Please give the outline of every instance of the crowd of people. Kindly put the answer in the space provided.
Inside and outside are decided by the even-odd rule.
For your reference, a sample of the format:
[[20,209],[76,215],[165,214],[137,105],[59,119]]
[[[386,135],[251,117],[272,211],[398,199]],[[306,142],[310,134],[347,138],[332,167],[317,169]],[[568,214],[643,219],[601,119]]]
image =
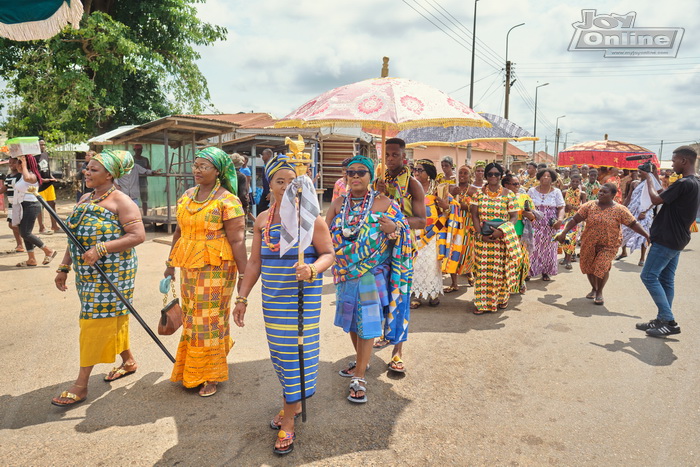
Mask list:
[[[350,378],[347,400],[356,404],[367,403],[370,385],[366,374],[373,348],[392,347],[388,371],[405,373],[404,353],[412,311],[422,306],[440,306],[440,296],[473,285],[475,298],[469,308],[476,316],[508,309],[511,294],[526,293],[528,280],[550,281],[558,273],[560,248],[566,270],[576,261],[592,286],[587,298],[601,306],[613,260],[643,247],[641,278],[659,309],[657,317],[636,327],[657,338],[681,332],[673,314],[674,276],[680,251],[687,245],[700,200],[700,184],[694,170],[697,155],[690,146],[674,150],[673,169],[680,178],[665,188],[656,171],[620,177],[614,169],[605,176],[587,165],[560,170],[532,163],[519,172],[508,171],[495,162],[455,167],[450,157],[441,159],[441,175],[432,161],[420,158],[409,168],[403,139],[388,139],[381,171],[370,158],[358,155],[343,161],[343,176],[336,184],[332,202],[324,217],[310,209],[313,234],[303,251],[295,244],[283,249],[285,212],[281,209],[288,186],[300,183],[294,163],[285,154],[265,154],[265,209],[255,218],[250,256],[245,247],[246,205],[252,204],[244,162],[214,147],[197,151],[191,169],[196,183],[177,200],[177,226],[164,270],[165,278],[179,278],[182,307],[182,331],[170,379],[206,397],[216,394],[218,384],[229,379],[227,357],[233,345],[230,318],[241,328],[245,325],[250,295],[256,283],[261,280],[262,312],[271,361],[282,388],[281,409],[269,423],[278,432],[273,451],[281,456],[294,450],[295,420],[302,410],[301,400],[315,395],[318,377],[323,274],[330,270],[336,289],[334,324],[349,334],[356,358],[338,371],[340,376]],[[133,296],[137,263],[135,247],[145,240],[142,213],[132,196],[116,188],[134,170],[136,161],[128,151],[106,150],[91,156],[84,169],[84,193],[65,223],[87,252],[70,243],[56,272],[55,287],[64,292],[71,269],[80,301],[80,363],[76,383],[51,401],[64,408],[87,400],[88,380],[94,365],[122,360],[104,379],[111,382],[137,372],[138,366],[129,344],[129,310],[93,267],[98,264],[129,302]],[[28,266],[36,265],[35,247],[45,251],[45,263],[57,255],[30,232],[37,212],[28,186],[40,187],[42,178],[34,157],[21,157],[10,165],[15,180],[11,224],[20,226],[14,237],[29,253]]]

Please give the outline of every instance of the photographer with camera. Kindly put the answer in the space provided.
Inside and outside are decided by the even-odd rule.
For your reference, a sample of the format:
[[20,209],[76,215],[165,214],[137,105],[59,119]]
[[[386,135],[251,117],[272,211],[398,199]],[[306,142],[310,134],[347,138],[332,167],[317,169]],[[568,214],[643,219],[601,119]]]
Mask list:
[[[655,217],[650,230],[651,245],[640,277],[649,292],[658,309],[657,317],[647,323],[639,323],[635,327],[654,337],[663,337],[681,332],[672,312],[672,303],[674,296],[674,288],[675,272],[678,264],[680,253],[690,241],[690,227],[694,220],[700,203],[700,181],[695,174],[696,151],[691,146],[682,146],[673,151],[672,163],[673,171],[683,177],[659,194],[651,182],[646,184],[649,197],[654,205],[663,205]],[[643,180],[650,180],[651,173],[640,169],[640,175]]]

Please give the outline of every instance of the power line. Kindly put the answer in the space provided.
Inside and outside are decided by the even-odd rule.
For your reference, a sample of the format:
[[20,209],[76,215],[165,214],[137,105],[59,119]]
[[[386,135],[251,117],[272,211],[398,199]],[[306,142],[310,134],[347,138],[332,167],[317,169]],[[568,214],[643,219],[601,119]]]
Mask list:
[[[501,72],[501,70],[497,70],[490,73],[490,74],[476,80],[473,82],[475,83],[479,82],[492,76],[497,73]],[[467,84],[450,92],[449,94],[453,94],[463,89],[467,88],[472,84],[470,83]]]
[[[502,81],[501,77],[499,76],[500,77],[496,77],[492,83],[486,90],[478,100],[477,98],[477,102],[474,107],[478,107],[480,103],[484,100],[484,96],[490,91],[492,92],[487,96],[491,97],[489,96],[495,91],[499,89]],[[494,88],[494,84],[496,85]]]

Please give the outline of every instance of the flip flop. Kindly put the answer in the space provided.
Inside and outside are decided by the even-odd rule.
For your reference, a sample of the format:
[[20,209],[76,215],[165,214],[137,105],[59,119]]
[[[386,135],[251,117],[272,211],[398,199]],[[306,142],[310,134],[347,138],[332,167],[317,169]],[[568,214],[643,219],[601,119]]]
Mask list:
[[373,347],[375,349],[382,349],[386,347],[390,344],[388,340],[382,338],[374,342]]
[[568,264],[565,264],[565,269],[570,270],[572,269],[572,265],[570,263],[566,263]]
[[52,400],[50,404],[60,407],[66,407],[76,405],[86,400],[86,398],[80,398],[76,395],[67,391],[63,391],[58,398],[64,398],[71,399],[75,402],[62,403]]
[[[215,395],[217,392],[217,383],[215,382],[205,382],[202,388],[198,393],[200,397],[209,397]],[[211,392],[201,392],[208,386],[214,386],[214,390]]]
[[436,307],[440,305],[440,301],[439,298],[433,298],[435,299],[430,299],[428,303],[430,307]]
[[645,263],[644,261],[639,261],[638,266],[643,267]]
[[596,298],[594,301],[594,304],[597,305],[601,306],[604,305],[604,299],[601,298],[601,299]]
[[[395,355],[392,359],[388,364],[388,368],[390,372],[391,371],[398,373],[405,373],[406,371],[405,367],[403,366],[403,362],[401,358],[396,355]],[[402,365],[399,369],[398,365]]]
[[[274,430],[280,430],[281,428],[281,421],[279,425],[278,425],[273,418],[270,422],[270,428]],[[284,411],[282,408],[278,414],[279,418],[284,416]],[[295,414],[294,419],[296,420],[301,414],[301,412]]]
[[284,431],[280,429],[278,435],[278,439],[281,441],[293,440],[286,448],[280,449],[275,447],[272,452],[279,455],[284,455],[288,454],[292,452],[294,448],[295,433],[293,432],[289,433]]
[[36,264],[28,264],[27,260],[22,262],[18,263],[17,262],[16,267],[35,267],[38,265]]
[[47,265],[51,263],[53,259],[57,256],[57,250],[56,251],[55,249],[51,255],[46,255],[42,262],[43,265]]
[[620,260],[627,257],[627,255],[619,255],[615,258],[616,262],[618,260]]
[[585,298],[588,299],[589,299],[593,300],[595,297],[595,292],[589,292],[591,293],[587,294]]
[[443,292],[446,294],[458,291],[458,286],[455,286],[451,285],[447,287],[446,287]]
[[[136,372],[136,370],[130,371],[125,370],[123,366],[113,368],[109,374],[104,377],[104,381],[108,382],[112,382],[132,374]],[[109,377],[110,374],[112,374],[112,378]]]
[[422,304],[421,302],[416,300],[412,300],[410,303],[409,308],[412,309],[416,309],[423,305]]
[[505,303],[501,304],[499,304],[497,305],[498,309],[506,309],[508,306],[508,302]]

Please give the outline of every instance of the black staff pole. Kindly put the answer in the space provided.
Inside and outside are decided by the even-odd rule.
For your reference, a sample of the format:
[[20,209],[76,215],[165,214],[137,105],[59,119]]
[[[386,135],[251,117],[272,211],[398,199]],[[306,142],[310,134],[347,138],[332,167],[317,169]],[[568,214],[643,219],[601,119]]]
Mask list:
[[[130,303],[124,296],[99,265],[95,264],[93,266],[111,289],[141,325],[148,334],[155,342],[174,364],[175,359]],[[61,228],[65,232],[69,239],[77,248],[82,254],[87,251],[85,248],[68,228],[63,221],[58,215],[38,193],[34,194],[42,205]]]
[[[298,280],[298,349],[299,361],[300,381],[302,412],[302,422],[306,422],[307,415],[306,410],[305,372],[304,355],[304,318],[303,314],[304,310],[304,280]],[[304,250],[300,247],[301,233],[301,209],[303,190],[301,184],[298,190],[298,236],[297,249],[298,247],[298,266],[304,265]]]

